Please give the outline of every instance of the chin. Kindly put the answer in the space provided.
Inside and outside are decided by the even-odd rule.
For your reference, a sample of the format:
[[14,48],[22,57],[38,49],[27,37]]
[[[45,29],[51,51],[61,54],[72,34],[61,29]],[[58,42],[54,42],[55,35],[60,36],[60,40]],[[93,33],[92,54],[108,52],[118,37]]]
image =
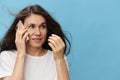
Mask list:
[[35,44],[31,46],[38,48],[43,46],[40,44]]
[[39,48],[43,46],[41,45],[43,45],[45,41],[43,40],[39,41],[29,41],[28,45],[32,47]]
[[27,45],[35,48],[39,48],[42,47],[42,43],[34,43],[30,44],[30,43]]

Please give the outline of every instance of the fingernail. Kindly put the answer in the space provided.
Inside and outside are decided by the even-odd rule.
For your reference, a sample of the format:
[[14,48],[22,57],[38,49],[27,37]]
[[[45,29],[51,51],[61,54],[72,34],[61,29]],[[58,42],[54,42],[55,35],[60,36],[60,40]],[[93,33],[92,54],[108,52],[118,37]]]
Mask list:
[[54,35],[56,34],[51,34]]

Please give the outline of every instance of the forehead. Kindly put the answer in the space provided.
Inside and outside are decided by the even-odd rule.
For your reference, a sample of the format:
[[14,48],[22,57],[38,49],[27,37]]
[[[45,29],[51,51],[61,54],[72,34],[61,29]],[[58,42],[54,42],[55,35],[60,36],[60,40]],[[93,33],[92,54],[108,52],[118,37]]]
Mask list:
[[30,16],[26,17],[24,23],[25,24],[33,23],[38,24],[40,24],[47,21],[45,19],[42,15],[34,14],[30,14]]

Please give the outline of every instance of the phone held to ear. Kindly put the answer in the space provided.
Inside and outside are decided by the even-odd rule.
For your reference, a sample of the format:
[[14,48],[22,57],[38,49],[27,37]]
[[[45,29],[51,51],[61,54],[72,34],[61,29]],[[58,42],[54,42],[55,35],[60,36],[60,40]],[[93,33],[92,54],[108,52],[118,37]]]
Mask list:
[[17,27],[24,27],[24,26],[21,20],[19,20],[17,24]]
[[[19,20],[17,24],[17,27],[24,27],[24,26],[21,20]],[[26,42],[29,40],[29,37],[27,35]]]

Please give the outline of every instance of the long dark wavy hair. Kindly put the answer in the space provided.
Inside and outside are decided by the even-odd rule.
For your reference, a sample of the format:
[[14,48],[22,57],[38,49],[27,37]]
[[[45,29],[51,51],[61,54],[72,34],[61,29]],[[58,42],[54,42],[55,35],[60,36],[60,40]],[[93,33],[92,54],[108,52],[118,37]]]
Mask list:
[[48,41],[47,41],[49,36],[51,36],[51,34],[55,34],[61,37],[65,44],[65,52],[64,52],[66,56],[69,52],[71,47],[71,43],[70,42],[63,32],[60,25],[57,21],[53,19],[51,15],[44,9],[40,6],[38,5],[31,5],[27,7],[22,10],[17,14],[15,19],[10,27],[8,31],[4,37],[1,44],[1,51],[8,50],[17,50],[16,47],[15,42],[16,26],[19,20],[21,20],[23,23],[24,25],[24,22],[25,18],[29,16],[30,14],[34,14],[41,15],[45,18],[47,26],[48,31],[46,40],[43,45],[42,47],[45,49],[50,50],[51,50],[50,46],[48,45]]

